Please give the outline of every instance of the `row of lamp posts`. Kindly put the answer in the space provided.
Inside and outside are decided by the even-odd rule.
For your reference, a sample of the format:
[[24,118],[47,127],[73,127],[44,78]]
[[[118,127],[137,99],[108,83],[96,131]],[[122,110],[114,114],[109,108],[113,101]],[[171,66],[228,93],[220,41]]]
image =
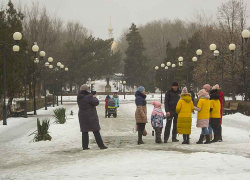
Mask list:
[[[14,46],[12,48],[14,52],[18,52],[20,51],[20,47],[18,46],[18,42],[22,39],[22,35],[20,32],[16,32],[13,34],[13,38],[15,42],[15,44],[8,44],[5,42],[0,42],[0,45],[2,45],[2,55],[3,59],[2,70],[3,68],[2,75],[2,94],[3,102],[2,106],[3,110],[3,125],[7,125],[7,119],[6,98],[6,61],[5,57],[6,47],[10,46]],[[38,45],[36,43],[32,46],[32,50],[34,53],[34,61],[33,82],[33,88],[34,108],[34,115],[37,115],[36,110],[36,66],[38,65],[39,61],[42,61],[46,54],[44,51],[40,51],[39,55],[39,59],[37,56],[39,49]],[[29,52],[25,51],[25,66],[24,85],[25,83],[24,94],[25,98],[24,103],[24,118],[27,118],[27,69],[28,53]],[[59,62],[57,64],[58,68],[55,68],[56,73],[60,68],[61,76],[61,105],[62,103],[62,87],[63,81],[62,83],[63,75],[63,70],[68,73],[68,69],[67,67],[64,69],[64,65]],[[46,73],[44,73],[44,80],[43,78],[44,84],[45,105],[45,110],[47,110],[47,106],[46,85],[46,76],[45,78]],[[49,69],[53,69],[53,65],[51,63],[53,62],[53,58],[49,57],[47,62],[45,63],[45,67],[49,67]],[[54,105],[54,90],[53,92],[53,107]],[[57,106],[58,104],[58,95],[57,97]],[[46,69],[43,70],[46,71]]]
[[[176,66],[177,65],[170,63],[172,62],[167,62],[166,65],[163,63],[160,65],[161,68],[158,67],[160,66],[157,66],[155,68],[156,71],[160,71],[161,85],[161,104],[162,102],[162,96],[163,90],[162,86],[163,74],[164,70],[169,70],[169,69],[171,66],[174,71],[174,69]],[[174,72],[174,81],[175,79],[175,70]]]
[[[161,68],[160,69],[157,65],[155,68],[156,71],[160,70],[161,72],[161,103],[162,101],[162,74],[165,66],[166,71],[171,65],[170,61],[169,63],[168,61],[167,66],[164,65],[166,64],[161,64]],[[221,82],[221,88],[223,88],[224,80],[224,53],[225,52],[221,51],[222,63]],[[211,44],[209,47],[213,54],[216,59],[220,54],[220,53],[215,44]],[[248,64],[243,65],[246,67],[244,69],[245,73],[246,85],[245,96],[245,100],[249,99],[248,98],[248,87],[247,76]],[[250,36],[250,31],[248,30],[245,30],[242,32],[242,42],[244,38],[246,43],[247,42]],[[199,57],[194,57],[192,58],[192,62],[197,62],[199,58],[200,59],[201,59],[202,51],[203,50],[199,49],[196,51],[196,55]],[[233,55],[234,51],[235,53],[236,45],[232,43],[228,47],[231,52],[232,56],[232,61],[234,61]],[[188,61],[186,66],[187,70],[187,77],[186,84],[188,87],[189,81],[189,69],[190,65]],[[208,65],[209,57],[207,57],[206,64],[206,83],[208,83]],[[178,58],[179,66],[183,66],[183,61],[185,60],[181,56]],[[242,58],[244,58],[243,49],[242,50]],[[176,64],[172,64],[173,69],[174,68]],[[174,81],[175,79],[175,70],[174,72]],[[244,44],[243,44],[243,48],[244,48]]]

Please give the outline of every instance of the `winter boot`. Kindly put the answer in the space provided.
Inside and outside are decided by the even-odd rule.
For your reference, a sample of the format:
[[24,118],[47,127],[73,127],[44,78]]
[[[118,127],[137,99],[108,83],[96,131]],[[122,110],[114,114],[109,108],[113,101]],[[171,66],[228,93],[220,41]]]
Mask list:
[[204,135],[201,134],[199,139],[197,143],[196,141],[196,144],[203,144],[203,141]]
[[177,135],[176,134],[172,136],[172,142],[179,142],[179,141],[176,137]]
[[187,135],[183,134],[183,140],[182,144],[187,144]]
[[142,136],[143,132],[139,130],[138,133],[138,145],[143,144],[145,143],[142,141]]
[[222,129],[221,124],[218,129],[218,142],[222,142],[223,141],[222,138]]
[[103,147],[100,147],[100,149],[107,149],[109,148],[105,146],[101,146]]
[[211,143],[218,142],[218,128],[215,128],[213,129],[214,133],[214,138],[211,142]]
[[211,144],[210,138],[209,134],[207,135],[206,136],[206,142],[203,144]]
[[190,140],[189,135],[190,134],[186,135],[186,144],[190,144]]
[[158,143],[162,143],[161,136],[162,129],[160,128],[155,128],[155,142]]

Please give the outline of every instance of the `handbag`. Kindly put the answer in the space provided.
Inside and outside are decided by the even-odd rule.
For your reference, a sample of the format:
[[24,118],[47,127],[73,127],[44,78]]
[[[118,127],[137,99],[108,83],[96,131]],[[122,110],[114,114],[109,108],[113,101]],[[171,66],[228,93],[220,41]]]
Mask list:
[[143,134],[141,135],[146,136],[147,134],[147,132],[144,128]]

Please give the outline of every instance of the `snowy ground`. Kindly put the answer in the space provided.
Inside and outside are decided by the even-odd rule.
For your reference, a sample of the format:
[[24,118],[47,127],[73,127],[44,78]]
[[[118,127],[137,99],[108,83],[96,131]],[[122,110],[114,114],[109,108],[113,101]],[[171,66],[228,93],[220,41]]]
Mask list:
[[[108,119],[104,118],[104,104],[103,100],[97,108],[102,129],[101,133],[105,143],[109,148],[106,150],[100,150],[97,146],[91,133],[90,134],[90,146],[91,150],[86,151],[82,151],[81,144],[81,136],[77,114],[78,111],[76,102],[66,102],[63,106],[67,108],[67,123],[62,125],[53,123],[53,119],[49,130],[52,137],[52,141],[40,142],[31,142],[34,136],[29,136],[36,128],[36,118],[52,118],[54,108],[50,107],[47,111],[43,110],[38,110],[38,116],[26,118],[8,118],[8,126],[3,126],[1,121],[0,128],[0,179],[57,179],[92,179],[122,180],[133,179],[145,180],[150,179],[205,179],[234,179],[249,180],[250,174],[250,118],[241,114],[228,115],[223,117],[223,134],[224,142],[206,145],[199,145],[195,144],[199,137],[200,129],[195,127],[196,119],[196,113],[193,117],[193,124],[190,145],[181,145],[182,137],[179,135],[180,142],[176,143],[169,142],[166,144],[155,144],[154,139],[151,135],[152,129],[151,125],[147,124],[146,129],[148,134],[144,139],[145,145],[136,145],[137,135],[133,131],[135,123],[134,117],[135,107],[133,100],[134,96],[130,96],[127,101],[122,101],[118,113],[118,118],[112,118]],[[148,120],[150,120],[150,115],[153,108],[149,99],[148,104]],[[73,116],[69,115],[72,109]],[[123,99],[123,95],[119,98]]]

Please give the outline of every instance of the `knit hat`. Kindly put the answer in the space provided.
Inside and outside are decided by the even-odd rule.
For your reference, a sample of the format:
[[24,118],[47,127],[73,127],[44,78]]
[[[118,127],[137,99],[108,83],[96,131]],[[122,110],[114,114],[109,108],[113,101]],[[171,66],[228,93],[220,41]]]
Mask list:
[[208,93],[211,89],[211,86],[209,84],[205,84],[203,87],[203,89],[205,89]]
[[214,85],[212,88],[214,91],[215,89],[219,90],[220,88],[218,84]]
[[172,86],[179,86],[178,83],[179,82],[174,82],[173,81]]
[[110,99],[110,96],[108,95],[107,94],[106,99]]
[[188,91],[186,87],[183,88],[181,93],[184,94],[188,93]]
[[207,91],[205,89],[201,89],[198,93],[198,97],[200,98],[201,96],[205,96],[209,95]]
[[151,103],[153,104],[155,108],[157,108],[161,107],[162,104],[158,101],[155,101]]
[[139,92],[142,92],[146,89],[142,86],[140,86],[138,89]]
[[80,90],[88,90],[88,85],[87,84],[83,84],[80,88]]

